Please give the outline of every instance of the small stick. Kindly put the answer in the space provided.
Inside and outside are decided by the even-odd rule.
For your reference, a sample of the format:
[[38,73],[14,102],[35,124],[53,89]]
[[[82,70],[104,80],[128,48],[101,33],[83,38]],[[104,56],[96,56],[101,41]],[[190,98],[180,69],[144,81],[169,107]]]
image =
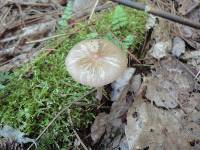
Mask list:
[[7,4],[11,3],[11,4],[15,3],[14,4],[24,5],[27,6],[40,7],[48,7],[53,6],[51,4],[47,3],[38,3],[30,2],[18,1],[8,0],[8,3]]
[[184,18],[179,17],[181,16],[174,15],[170,13],[160,10],[159,10],[152,8],[148,7],[150,6],[145,5],[135,2],[128,0],[112,0],[110,1],[116,2],[123,5],[133,8],[144,11],[146,11],[146,12],[154,15],[157,16],[164,18],[177,23],[185,25],[198,29],[200,29],[200,24],[191,20]]
[[[133,59],[139,64],[141,64],[140,60],[136,59],[138,58],[128,50],[127,51],[128,53],[131,57]],[[119,42],[122,47],[123,45],[122,41],[121,41],[114,35],[115,34],[111,32],[114,38]]]
[[30,44],[35,43],[46,41],[51,39],[63,36],[64,36],[68,35],[64,33],[62,34],[55,35],[48,37],[47,37],[40,39],[31,41],[27,41],[26,44]]
[[59,34],[47,37],[40,39],[31,41],[27,41],[26,44],[30,44],[40,42],[46,41],[51,39],[63,36],[68,36],[73,35],[79,32],[78,30],[76,31],[71,33],[67,33]]
[[[70,103],[59,112],[56,114],[56,115],[49,123],[45,128],[36,139],[35,142],[37,142],[40,138],[47,130],[59,116],[63,113],[68,109],[69,109],[70,106],[75,102],[77,102],[83,99],[83,98],[96,91],[96,89],[93,89],[91,90],[84,95]],[[32,143],[28,148],[27,150],[30,150],[34,144]]]
[[89,18],[88,23],[89,24],[92,17],[99,2],[99,0],[96,0],[96,2],[92,10]]
[[84,149],[84,150],[88,150],[88,149],[83,142],[74,128],[73,129],[74,126],[71,118],[70,109],[68,109],[68,113],[69,123],[71,124],[72,128],[73,131],[76,137],[77,138]]

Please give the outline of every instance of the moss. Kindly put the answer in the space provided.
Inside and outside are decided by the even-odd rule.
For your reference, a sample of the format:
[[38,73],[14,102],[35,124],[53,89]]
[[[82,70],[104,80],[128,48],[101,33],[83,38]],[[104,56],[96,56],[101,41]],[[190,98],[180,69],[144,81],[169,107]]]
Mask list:
[[[116,30],[112,30],[112,19],[114,11],[112,10],[105,11],[93,16],[90,25],[84,22],[78,23],[75,28],[63,30],[68,33],[70,33],[79,30],[76,34],[65,37],[60,37],[48,42],[45,47],[47,49],[54,49],[51,53],[47,52],[44,52],[32,62],[15,71],[11,76],[10,82],[6,86],[4,90],[0,92],[0,119],[1,123],[10,125],[21,130],[26,133],[32,138],[37,137],[41,131],[45,128],[58,111],[91,89],[79,84],[73,81],[73,80],[67,72],[64,65],[64,60],[71,47],[78,42],[85,39],[97,38],[101,38],[101,37],[109,39],[114,42],[112,38],[109,38],[109,34],[112,32],[122,41],[128,36],[133,35],[134,39],[128,48],[130,49],[134,49],[143,41],[144,35],[145,14],[131,9],[125,9],[129,23]],[[75,137],[72,132],[66,113],[58,118],[40,140],[39,149],[56,149],[56,144],[61,148],[67,149],[73,145],[72,143]],[[89,104],[94,103],[92,95],[80,100],[89,106],[73,108],[72,111],[72,119],[76,128],[87,128],[91,123],[94,118],[94,114]]]

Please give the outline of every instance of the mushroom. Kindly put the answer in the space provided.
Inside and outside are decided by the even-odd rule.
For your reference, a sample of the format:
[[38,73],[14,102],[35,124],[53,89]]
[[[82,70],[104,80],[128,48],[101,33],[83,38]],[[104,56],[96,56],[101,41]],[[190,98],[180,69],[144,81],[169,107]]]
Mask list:
[[106,40],[98,39],[95,39],[91,40],[86,40],[82,41],[74,46],[69,52],[68,55],[65,60],[65,64],[68,71],[74,80],[84,85],[86,85],[92,87],[96,87],[98,88],[108,84],[114,81],[121,76],[121,75],[124,71],[126,69],[128,60],[126,54],[120,49],[111,42],[110,42]]

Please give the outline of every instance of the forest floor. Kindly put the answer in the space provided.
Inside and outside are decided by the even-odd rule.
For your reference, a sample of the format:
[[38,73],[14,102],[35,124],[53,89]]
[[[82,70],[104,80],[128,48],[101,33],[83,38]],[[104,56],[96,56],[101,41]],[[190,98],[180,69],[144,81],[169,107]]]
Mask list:
[[[0,149],[14,146],[24,149],[56,150],[75,149],[120,149],[124,150],[133,149],[200,149],[200,43],[200,30],[173,22],[130,8],[110,2],[101,1],[96,4],[96,0],[84,1],[90,6],[87,10],[80,2],[76,9],[71,1],[59,0],[42,0],[26,1],[22,0],[12,1],[6,1],[0,0],[0,120]],[[103,93],[98,93],[95,89],[80,84],[74,81],[67,71],[65,65],[65,59],[70,49],[81,40],[104,39],[112,42],[119,48],[128,54],[128,67],[121,77],[109,85],[104,86]],[[146,5],[150,7],[184,17],[195,22],[200,20],[200,10],[199,3],[191,0],[167,0],[146,1]]]

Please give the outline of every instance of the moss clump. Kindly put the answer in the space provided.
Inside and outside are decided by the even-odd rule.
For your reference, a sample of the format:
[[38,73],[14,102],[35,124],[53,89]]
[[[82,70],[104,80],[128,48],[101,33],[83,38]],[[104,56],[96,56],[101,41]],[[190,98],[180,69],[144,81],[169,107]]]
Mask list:
[[[126,48],[133,49],[137,47],[139,43],[143,41],[144,35],[145,14],[131,9],[124,9],[123,7],[125,20],[127,20],[125,25],[121,24],[119,27],[114,27],[116,23],[112,23],[114,15],[116,20],[117,13],[116,10],[111,9],[100,13],[94,16],[89,26],[86,22],[79,23],[74,28],[64,31],[70,33],[79,30],[76,34],[70,36],[58,38],[48,42],[45,47],[47,49],[54,49],[51,53],[43,52],[37,59],[14,72],[11,76],[10,82],[6,86],[4,90],[0,92],[0,122],[11,126],[17,128],[26,133],[32,138],[37,137],[59,110],[60,110],[65,106],[87,92],[89,88],[74,82],[67,72],[64,65],[64,60],[68,52],[74,44],[84,39],[99,38],[105,38],[110,40],[119,46],[121,46],[114,38],[112,35],[114,34],[122,41],[124,41]],[[55,149],[59,148],[70,149],[73,145],[74,136],[68,121],[67,112],[58,118],[40,140],[39,149]],[[81,101],[88,104],[88,106],[80,107],[75,107],[71,110],[74,126],[78,128],[87,128],[95,116],[89,104],[94,103],[91,96],[81,99]]]

